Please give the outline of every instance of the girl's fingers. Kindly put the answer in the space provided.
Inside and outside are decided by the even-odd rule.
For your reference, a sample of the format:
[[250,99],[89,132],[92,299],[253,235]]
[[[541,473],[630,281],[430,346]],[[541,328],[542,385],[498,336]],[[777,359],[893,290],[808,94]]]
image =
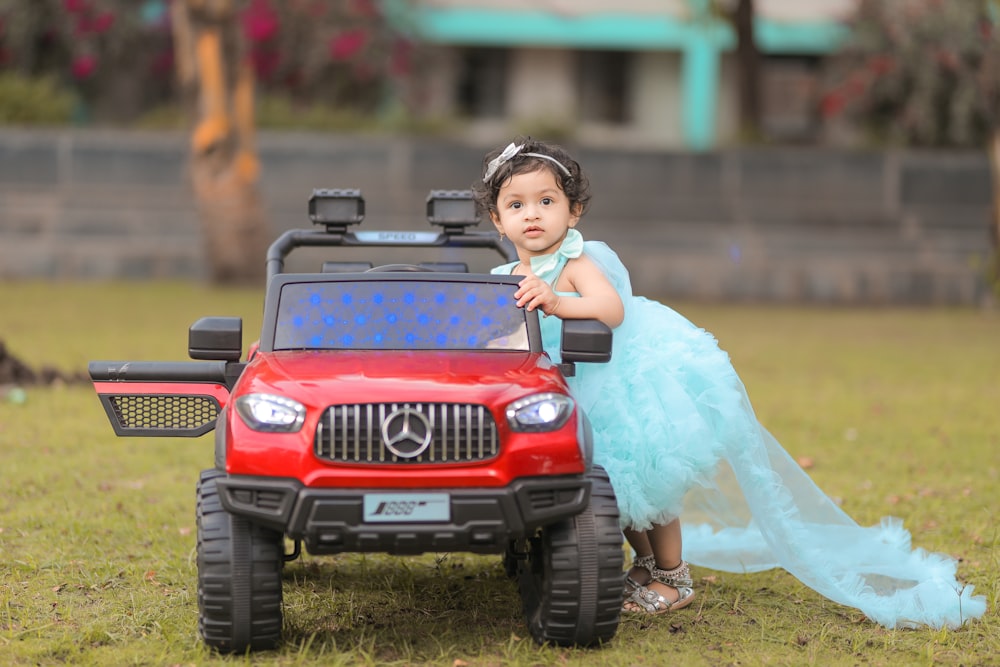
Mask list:
[[533,310],[533,303],[535,299],[534,297],[527,295],[518,301],[518,305],[526,308],[529,310]]
[[524,305],[527,310],[529,311],[542,308],[546,302],[546,295],[543,293],[522,299],[523,303],[519,303],[519,305]]
[[518,307],[524,307],[528,310],[534,310],[543,306],[548,298],[548,293],[550,289],[547,284],[536,276],[532,275],[528,275],[519,283],[519,287],[514,296],[517,300]]

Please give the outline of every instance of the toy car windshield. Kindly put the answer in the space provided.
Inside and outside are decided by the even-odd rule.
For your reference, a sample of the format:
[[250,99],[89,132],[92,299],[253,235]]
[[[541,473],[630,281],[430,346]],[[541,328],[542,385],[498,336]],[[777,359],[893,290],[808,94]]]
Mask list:
[[281,282],[274,322],[273,350],[494,350],[529,351],[528,323],[525,309],[517,307],[514,295],[518,285],[507,282],[461,280],[447,281],[438,276],[420,279],[411,275],[388,277],[383,274],[376,279],[327,281]]

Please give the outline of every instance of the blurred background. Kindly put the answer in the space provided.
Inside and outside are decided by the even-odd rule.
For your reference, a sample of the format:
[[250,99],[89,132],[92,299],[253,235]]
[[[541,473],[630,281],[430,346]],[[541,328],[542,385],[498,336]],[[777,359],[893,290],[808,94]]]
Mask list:
[[424,203],[430,189],[463,189],[480,176],[484,152],[526,134],[570,147],[591,178],[594,200],[582,228],[586,237],[609,241],[632,271],[636,292],[660,298],[796,303],[989,305],[996,299],[1000,174],[1000,0],[37,0],[0,0],[0,280],[190,279],[215,283],[263,284],[265,248],[283,230],[309,226],[306,203],[313,188],[361,188],[367,203],[363,229],[429,230]]

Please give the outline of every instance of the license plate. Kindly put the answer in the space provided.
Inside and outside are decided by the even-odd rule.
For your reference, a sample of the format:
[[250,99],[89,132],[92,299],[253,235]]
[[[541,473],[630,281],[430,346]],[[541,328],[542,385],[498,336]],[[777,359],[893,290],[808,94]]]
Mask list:
[[370,493],[363,496],[363,520],[368,523],[385,522],[445,522],[450,520],[450,501],[448,493]]

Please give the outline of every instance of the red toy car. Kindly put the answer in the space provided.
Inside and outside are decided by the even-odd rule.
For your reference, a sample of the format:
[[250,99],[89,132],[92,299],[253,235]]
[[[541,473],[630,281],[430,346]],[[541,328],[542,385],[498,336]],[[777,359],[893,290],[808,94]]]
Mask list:
[[[428,199],[428,219],[443,228],[436,232],[348,232],[363,216],[363,199],[357,190],[317,190],[310,200],[310,218],[326,229],[286,231],[268,250],[268,289],[260,338],[244,356],[241,318],[203,317],[189,331],[190,362],[91,361],[90,376],[117,435],[198,437],[215,429],[214,466],[202,472],[196,492],[199,629],[206,644],[225,653],[276,647],[282,636],[282,564],[306,551],[310,554],[464,552],[503,554],[507,572],[518,581],[528,627],[536,641],[588,646],[610,640],[616,631],[621,603],[622,542],[614,493],[604,471],[591,464],[590,426],[571,396],[565,378],[578,363],[609,360],[612,332],[596,320],[565,321],[559,365],[543,351],[537,311],[528,312],[515,304],[516,277],[466,273],[459,264],[366,266],[328,261],[320,273],[283,273],[285,256],[295,247],[397,246],[495,249],[508,259],[513,251],[493,234],[469,230],[477,219],[468,191],[434,191]],[[286,538],[295,546],[285,553]]]

